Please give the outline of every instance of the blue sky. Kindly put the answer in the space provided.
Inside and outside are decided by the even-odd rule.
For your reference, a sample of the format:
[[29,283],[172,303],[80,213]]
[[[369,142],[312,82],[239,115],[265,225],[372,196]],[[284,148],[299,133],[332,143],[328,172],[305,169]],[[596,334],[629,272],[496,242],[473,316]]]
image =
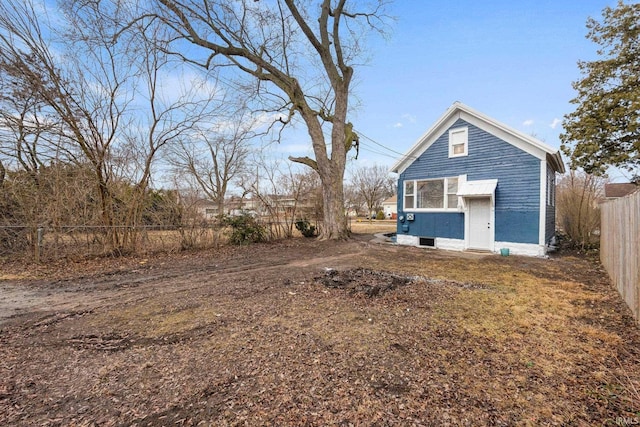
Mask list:
[[[373,40],[370,63],[357,69],[355,92],[360,105],[352,119],[357,130],[378,143],[401,153],[406,152],[416,141],[445,111],[453,102],[460,101],[509,126],[536,137],[554,147],[560,147],[561,119],[575,108],[569,102],[575,95],[571,83],[580,77],[576,61],[595,59],[597,46],[585,38],[587,17],[600,19],[602,8],[616,5],[615,1],[593,0],[571,1],[526,0],[508,1],[420,1],[398,0],[389,9],[390,15],[397,17],[388,40]],[[399,156],[364,139],[359,164],[380,164],[391,166]]]
[[[388,40],[373,36],[369,45],[369,62],[356,69],[352,104],[355,108],[350,118],[356,130],[375,141],[362,138],[359,159],[350,163],[349,168],[377,164],[389,167],[425,133],[453,102],[459,101],[515,129],[535,136],[552,147],[559,148],[562,117],[575,109],[569,101],[576,95],[570,84],[580,78],[577,61],[596,59],[597,46],[586,38],[586,22],[589,16],[600,20],[603,7],[617,5],[615,0],[396,0],[389,4],[388,14],[396,18],[389,28]],[[285,133],[279,147],[269,146],[270,153],[277,157],[292,155],[312,155],[309,137],[303,129],[297,128]],[[612,175],[613,180],[625,180],[615,171]]]

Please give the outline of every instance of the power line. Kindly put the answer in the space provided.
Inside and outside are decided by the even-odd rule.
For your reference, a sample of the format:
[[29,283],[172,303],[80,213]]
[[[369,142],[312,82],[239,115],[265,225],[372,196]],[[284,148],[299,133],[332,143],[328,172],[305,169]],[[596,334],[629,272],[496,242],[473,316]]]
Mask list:
[[[356,131],[357,134],[362,137],[376,145],[390,152],[400,156],[403,160],[408,159],[416,160],[418,157],[406,155],[406,153],[402,153],[388,147],[376,141],[360,132],[361,131]],[[373,153],[397,159],[397,156],[393,156],[389,154],[374,151],[369,148],[367,150]]]
[[360,149],[361,151],[365,151],[370,153],[379,155],[391,158],[393,159],[397,159],[397,156],[387,153],[385,153],[381,151],[375,150],[369,147],[365,146],[364,147],[362,143],[360,145]]
[[402,156],[405,154],[394,150],[378,142],[358,131],[356,131],[357,134],[373,143],[378,146],[395,154]]

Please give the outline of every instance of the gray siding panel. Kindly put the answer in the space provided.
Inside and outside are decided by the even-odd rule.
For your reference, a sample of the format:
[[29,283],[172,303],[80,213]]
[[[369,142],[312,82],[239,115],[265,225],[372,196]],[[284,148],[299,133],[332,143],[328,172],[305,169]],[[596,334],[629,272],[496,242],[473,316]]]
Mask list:
[[[452,158],[448,158],[448,130],[443,133],[431,146],[400,175],[398,194],[398,212],[403,211],[402,193],[404,180],[451,177],[466,174],[468,180],[498,179],[495,204],[496,225],[495,240],[528,243],[538,243],[539,229],[540,177],[540,160],[512,145],[460,119],[451,128],[468,126],[468,156]],[[430,217],[417,217],[415,222],[441,220],[429,213]],[[440,232],[439,228],[426,223],[423,227]],[[433,237],[449,237],[453,235],[459,236],[459,231],[456,227],[456,232],[449,235],[437,235]],[[413,228],[422,229],[422,224]],[[451,238],[464,238],[462,229],[462,237]],[[457,215],[463,218],[462,214]]]

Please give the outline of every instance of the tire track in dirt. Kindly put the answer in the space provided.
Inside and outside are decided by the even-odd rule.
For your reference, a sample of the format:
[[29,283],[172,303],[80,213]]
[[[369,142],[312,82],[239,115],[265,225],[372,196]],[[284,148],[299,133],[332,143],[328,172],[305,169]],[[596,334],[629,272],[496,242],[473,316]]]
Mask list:
[[301,259],[295,248],[285,248],[274,254],[268,254],[262,260],[255,257],[213,259],[210,264],[194,264],[190,259],[170,266],[151,266],[132,270],[109,272],[97,275],[45,282],[40,281],[16,283],[9,281],[0,284],[0,325],[8,322],[27,321],[33,325],[51,321],[55,322],[68,317],[60,313],[81,313],[144,301],[152,296],[178,294],[195,291],[222,281],[227,281],[235,276],[241,276],[244,280],[237,280],[237,290],[247,289],[246,279],[256,276],[265,277],[271,272],[287,269],[299,273],[322,267],[336,267],[340,264],[352,260],[366,251],[359,243],[353,252],[334,255]]

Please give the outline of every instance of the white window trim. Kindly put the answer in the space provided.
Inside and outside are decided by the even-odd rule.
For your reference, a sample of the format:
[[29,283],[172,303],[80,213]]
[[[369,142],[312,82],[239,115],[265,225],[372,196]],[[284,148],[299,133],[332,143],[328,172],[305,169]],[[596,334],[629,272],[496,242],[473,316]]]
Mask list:
[[[457,127],[459,128],[449,129],[449,150],[448,157],[450,158],[468,156],[468,127]],[[457,133],[463,133],[465,138],[464,147],[464,153],[454,154],[453,145],[453,139],[452,135]]]
[[555,173],[549,173],[547,176],[547,206],[555,207]]
[[[416,179],[412,180],[405,180],[403,183],[403,210],[409,212],[459,212],[460,198],[458,197],[456,206],[448,206],[448,195],[454,193],[448,193],[448,179],[458,179],[458,189],[462,182],[466,181],[466,175],[461,175],[459,176],[453,176],[441,178]],[[447,204],[447,208],[416,208],[417,200],[417,194],[418,182],[427,181],[438,181],[443,180],[444,189],[443,194],[443,204]],[[409,209],[406,205],[406,186],[408,182],[413,182],[413,197],[414,207]]]

